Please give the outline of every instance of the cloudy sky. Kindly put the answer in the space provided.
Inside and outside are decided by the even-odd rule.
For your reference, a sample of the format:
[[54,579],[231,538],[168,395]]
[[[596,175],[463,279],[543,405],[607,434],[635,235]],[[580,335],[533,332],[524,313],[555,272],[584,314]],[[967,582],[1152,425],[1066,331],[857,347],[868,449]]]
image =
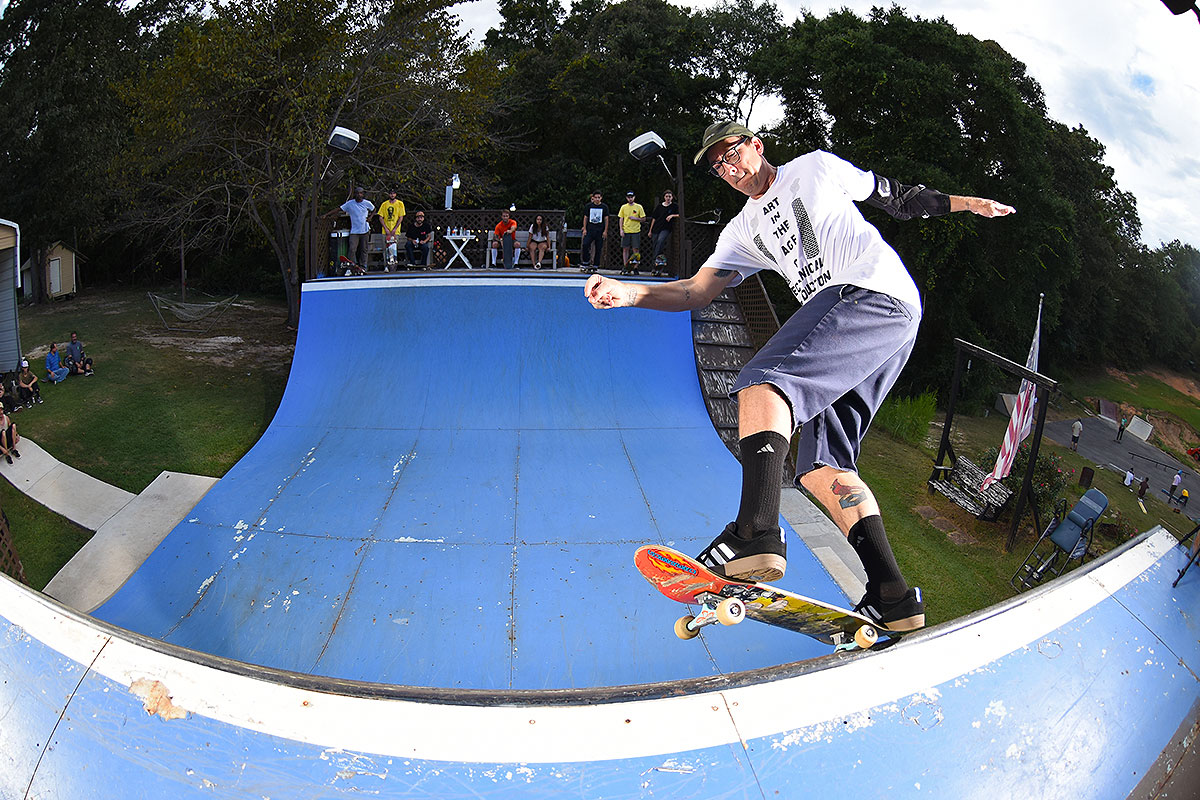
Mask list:
[[[1114,168],[1119,187],[1136,195],[1145,240],[1151,247],[1177,238],[1200,248],[1200,184],[1200,72],[1195,55],[1200,51],[1200,20],[1193,14],[1175,17],[1157,0],[911,0],[900,3],[910,14],[926,18],[944,17],[960,32],[995,40],[1023,63],[1045,91],[1049,116],[1070,126],[1082,125],[1107,148],[1106,162]],[[500,22],[495,0],[471,0],[454,8],[477,39]],[[821,16],[836,8],[849,7],[863,16],[885,0],[846,0],[828,3],[779,0],[778,4],[786,22],[792,22],[804,7]],[[765,107],[752,121],[755,126],[768,126],[779,112],[777,105]],[[710,0],[679,4],[702,8],[716,3]]]

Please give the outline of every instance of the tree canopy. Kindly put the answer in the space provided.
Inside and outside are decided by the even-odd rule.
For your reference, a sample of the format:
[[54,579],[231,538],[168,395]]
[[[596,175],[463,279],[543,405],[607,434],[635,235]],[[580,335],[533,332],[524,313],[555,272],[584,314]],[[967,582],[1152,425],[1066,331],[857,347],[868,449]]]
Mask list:
[[[785,20],[770,2],[724,2],[703,11],[664,0],[500,0],[501,23],[472,46],[447,0],[219,0],[211,3],[12,0],[0,21],[0,129],[5,136],[0,214],[20,222],[33,248],[62,238],[96,246],[95,266],[114,278],[153,268],[180,240],[201,259],[269,252],[294,309],[307,222],[344,199],[352,183],[374,194],[393,187],[413,206],[434,206],[451,172],[463,176],[458,203],[566,209],[572,225],[593,187],[618,196],[633,188],[647,205],[673,181],[657,161],[637,162],[627,156],[630,138],[653,128],[684,158],[688,217],[729,219],[745,199],[690,167],[691,147],[713,119],[741,119],[770,97],[782,104],[782,119],[764,134],[769,158],[777,165],[813,148],[826,148],[867,170],[952,193],[993,197],[1019,209],[1002,223],[962,215],[900,224],[870,209],[865,212],[903,257],[924,296],[925,317],[916,353],[903,379],[914,389],[946,387],[955,335],[1019,358],[1028,346],[1039,294],[1045,294],[1042,360],[1045,370],[1086,365],[1194,362],[1200,343],[1200,252],[1182,241],[1145,246],[1135,198],[1117,185],[1098,138],[1049,118],[1038,80],[999,43],[959,33],[944,19],[922,19],[894,6],[862,16],[846,10]],[[357,130],[363,144],[330,167],[325,140],[335,123]]]

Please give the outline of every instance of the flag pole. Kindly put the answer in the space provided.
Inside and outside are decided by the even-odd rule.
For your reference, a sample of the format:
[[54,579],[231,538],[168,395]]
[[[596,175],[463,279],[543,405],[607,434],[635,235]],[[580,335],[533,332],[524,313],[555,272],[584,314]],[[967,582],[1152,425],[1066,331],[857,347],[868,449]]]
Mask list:
[[[1040,447],[1040,442],[1047,412],[1049,400],[1049,388],[1039,384],[1035,391],[1037,411],[1037,419],[1032,439],[1028,463],[1020,488],[1011,526],[1004,550],[1010,552],[1015,542],[1026,504],[1031,498],[1036,533],[1041,527],[1040,516],[1038,512],[1036,493],[1032,483]],[[1039,296],[1039,305],[1034,345],[1031,346],[1031,354],[1037,346],[1040,335],[1040,324],[1044,298],[1043,292]]]

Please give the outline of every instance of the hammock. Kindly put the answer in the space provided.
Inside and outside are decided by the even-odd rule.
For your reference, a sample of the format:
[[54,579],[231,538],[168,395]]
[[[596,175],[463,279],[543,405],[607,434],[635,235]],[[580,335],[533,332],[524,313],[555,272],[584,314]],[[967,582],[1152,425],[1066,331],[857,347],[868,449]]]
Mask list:
[[[172,331],[197,332],[207,332],[221,315],[236,301],[238,294],[217,301],[204,303],[185,303],[151,293],[147,294],[155,310],[166,329]],[[178,322],[198,327],[186,327],[169,323],[163,313],[165,308]]]

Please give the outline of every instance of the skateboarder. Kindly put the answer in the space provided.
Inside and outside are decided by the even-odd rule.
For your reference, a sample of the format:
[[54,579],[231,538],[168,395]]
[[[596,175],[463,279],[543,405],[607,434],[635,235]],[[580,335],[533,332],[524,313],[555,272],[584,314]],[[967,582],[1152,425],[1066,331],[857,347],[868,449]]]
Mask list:
[[862,560],[868,579],[866,594],[854,609],[894,631],[912,630],[924,625],[924,607],[919,588],[908,586],[893,557],[876,500],[855,469],[861,441],[875,412],[905,364],[914,343],[921,314],[919,292],[900,259],[853,204],[864,201],[901,220],[967,210],[986,218],[1011,214],[1012,208],[988,199],[946,195],[922,186],[908,186],[860,169],[827,152],[813,151],[778,168],[767,161],[761,138],[737,123],[719,122],[709,126],[694,161],[706,160],[712,173],[750,198],[721,234],[713,254],[692,279],[642,286],[594,274],[586,283],[585,295],[596,309],[627,306],[676,311],[704,308],[724,289],[765,268],[781,274],[802,306],[740,372],[731,392],[738,398],[743,491],[737,516],[697,558],[726,577],[770,581],[784,575],[787,550],[779,523],[781,486],[790,437],[801,426],[795,481],[824,505]]

